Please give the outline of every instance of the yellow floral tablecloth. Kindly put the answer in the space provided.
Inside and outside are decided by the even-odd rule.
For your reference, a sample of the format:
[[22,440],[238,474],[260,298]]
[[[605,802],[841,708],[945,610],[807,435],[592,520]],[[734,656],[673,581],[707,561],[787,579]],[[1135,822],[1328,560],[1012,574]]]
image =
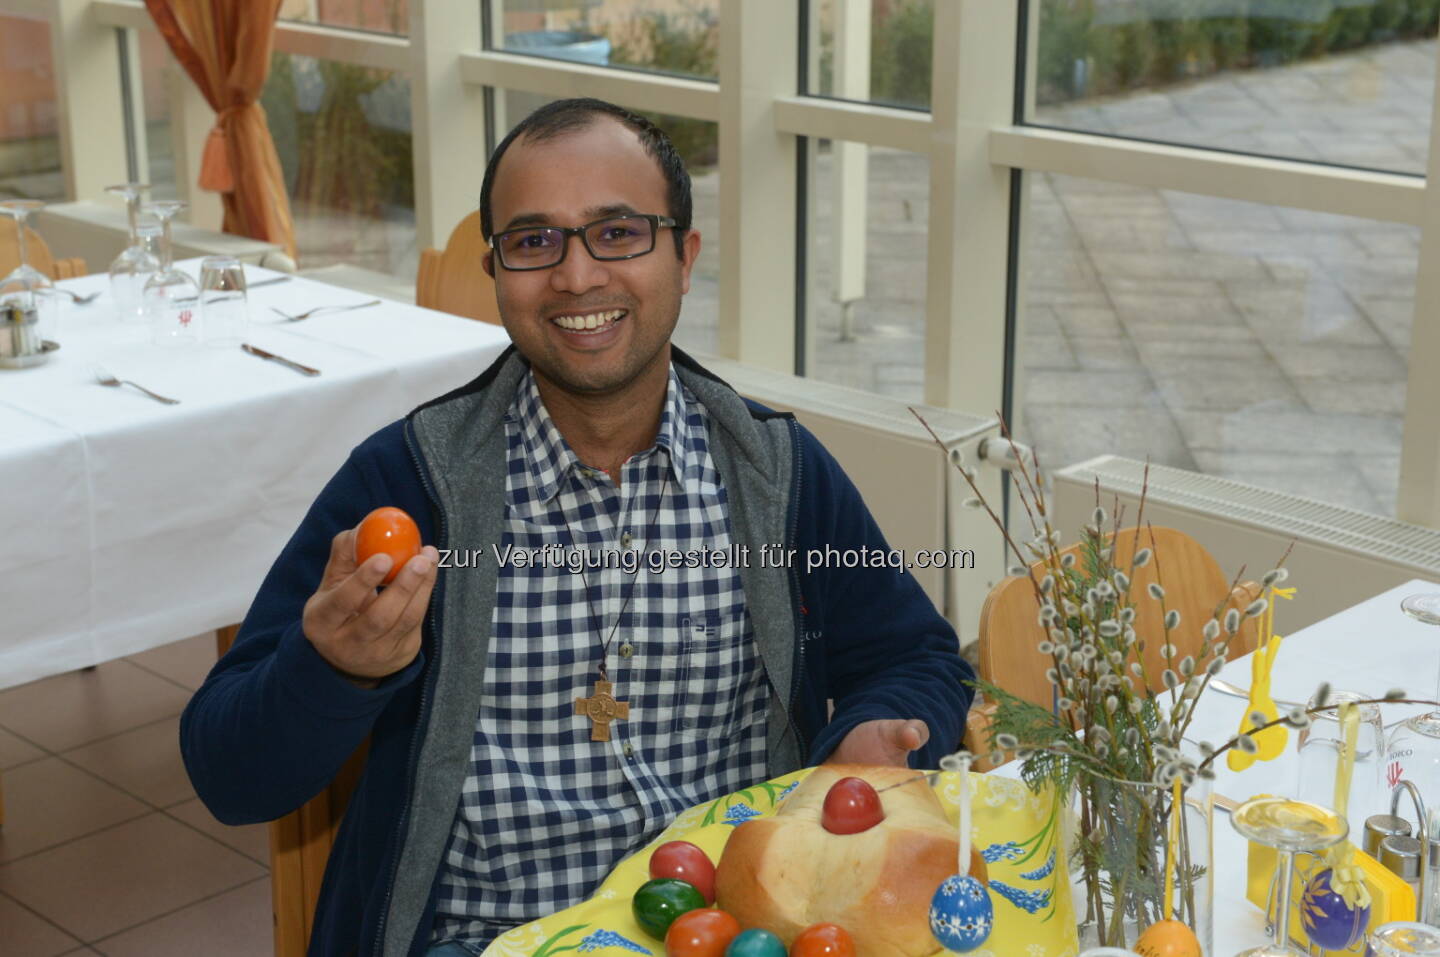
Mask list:
[[[971,954],[980,957],[1071,957],[1079,951],[1069,887],[1060,844],[1058,809],[1049,796],[1032,794],[1020,780],[971,773],[972,839],[987,861],[996,925],[986,945]],[[670,840],[685,839],[699,846],[717,863],[733,828],[752,818],[773,815],[781,800],[813,769],[804,769],[751,787],[683,812],[653,843],[622,861],[588,901],[504,933],[485,952],[485,957],[547,957],[573,951],[612,957],[628,954],[664,955],[664,945],[641,930],[631,915],[631,896],[648,878],[648,860],[656,846]],[[947,772],[939,776],[934,787],[952,820],[958,822],[959,775]]]

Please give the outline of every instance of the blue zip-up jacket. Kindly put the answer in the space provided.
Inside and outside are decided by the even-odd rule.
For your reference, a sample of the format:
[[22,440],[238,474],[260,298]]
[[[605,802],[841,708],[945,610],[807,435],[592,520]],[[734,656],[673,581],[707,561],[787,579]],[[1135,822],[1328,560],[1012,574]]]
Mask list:
[[[423,955],[430,937],[440,865],[466,775],[492,621],[497,571],[494,565],[440,570],[416,661],[370,690],[346,681],[321,658],[301,631],[302,607],[318,586],[333,537],[381,505],[398,506],[414,517],[427,544],[488,551],[503,532],[505,497],[504,415],[527,366],[512,348],[473,382],[412,412],[363,442],[326,486],[266,577],[231,650],[217,664],[182,714],[180,747],[196,792],[219,821],[234,825],[279,819],[321,791],[368,735],[370,743],[365,770],[350,801],[326,869],[309,948],[311,957]],[[891,568],[804,567],[808,549],[889,550],[857,491],[830,454],[792,418],[748,402],[676,348],[673,359],[680,378],[711,414],[711,453],[728,490],[733,542],[757,557],[762,544],[796,549],[792,567],[739,569],[758,649],[771,690],[768,712],[769,773],[776,775],[822,761],[857,723],[878,718],[919,718],[927,722],[931,737],[911,763],[932,768],[960,743],[973,673],[959,655],[957,637],[910,574]]]

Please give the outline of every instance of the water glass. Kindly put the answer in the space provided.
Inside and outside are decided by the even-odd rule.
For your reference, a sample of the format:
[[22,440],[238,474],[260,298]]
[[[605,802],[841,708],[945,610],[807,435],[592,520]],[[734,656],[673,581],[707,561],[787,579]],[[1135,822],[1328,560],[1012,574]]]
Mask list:
[[229,256],[210,256],[202,260],[200,281],[204,338],[207,345],[222,347],[239,345],[245,341],[248,324],[248,312],[245,275],[239,260]]
[[1388,923],[1376,928],[1369,937],[1367,954],[1373,957],[1402,957],[1406,955],[1428,955],[1432,957],[1440,957],[1440,929],[1422,923],[1401,921]]
[[[1295,795],[1301,800],[1331,808],[1341,806],[1335,789],[1343,744],[1343,734],[1337,709],[1313,715],[1311,724],[1299,733],[1297,746],[1299,771]],[[1387,752],[1386,737],[1379,705],[1360,705],[1354,766],[1344,803],[1349,817],[1358,821],[1388,809],[1389,790],[1384,783],[1384,760]],[[1330,694],[1330,703],[1337,704],[1347,701],[1373,700],[1375,696],[1351,691],[1337,691]],[[1307,710],[1315,709],[1317,702],[1313,697],[1307,704]]]

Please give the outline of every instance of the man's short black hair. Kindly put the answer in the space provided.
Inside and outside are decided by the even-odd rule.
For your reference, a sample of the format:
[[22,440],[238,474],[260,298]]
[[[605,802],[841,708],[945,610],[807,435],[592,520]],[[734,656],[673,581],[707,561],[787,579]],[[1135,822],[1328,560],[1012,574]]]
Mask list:
[[637,134],[647,154],[655,159],[667,183],[667,215],[677,222],[672,231],[677,256],[683,259],[684,239],[692,224],[691,181],[683,161],[665,132],[645,117],[614,104],[594,98],[573,98],[559,100],[540,107],[515,126],[498,146],[488,161],[480,196],[481,231],[488,242],[495,232],[491,208],[491,196],[494,178],[500,161],[512,142],[521,137],[533,142],[540,142],[587,128],[600,116],[613,117]]

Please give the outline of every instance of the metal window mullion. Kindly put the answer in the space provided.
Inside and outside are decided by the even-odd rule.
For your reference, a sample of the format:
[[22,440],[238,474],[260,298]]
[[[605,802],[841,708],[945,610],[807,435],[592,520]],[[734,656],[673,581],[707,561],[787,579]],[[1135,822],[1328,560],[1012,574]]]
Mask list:
[[1010,228],[1010,170],[992,164],[987,143],[990,129],[1007,124],[1013,115],[1016,21],[1013,5],[984,0],[958,0],[935,4],[930,157],[930,229],[927,262],[925,396],[928,404],[984,414],[1001,407],[1003,398],[1007,291],[1007,243],[998,241]]
[[1025,126],[1000,126],[989,132],[989,156],[996,165],[1033,171],[1056,173],[1148,187],[1416,225],[1420,223],[1425,180],[1417,176],[1326,165],[1296,160],[1278,159],[1224,151]]
[[[1419,201],[1421,238],[1414,298],[1414,313],[1411,332],[1396,518],[1440,529],[1440,399],[1440,377],[1434,373],[1440,366],[1440,189],[1426,187]],[[1432,102],[1426,184],[1440,183],[1440,64],[1437,67]],[[1440,44],[1435,53],[1440,58]]]
[[777,131],[798,136],[844,140],[924,154],[928,152],[933,138],[931,117],[927,112],[815,97],[786,96],[777,98],[775,106],[775,123]]
[[[307,23],[281,20],[275,24],[274,47],[275,51],[405,73],[409,66],[409,42],[408,38]],[[154,29],[154,24],[143,4],[134,0],[86,0],[94,22],[101,25],[130,29]]]
[[555,97],[591,96],[616,102],[631,108],[714,122],[719,119],[719,89],[715,83],[639,71],[589,65],[536,56],[489,51],[472,50],[460,55],[460,73],[466,83],[535,93]]
[[411,83],[412,135],[417,246],[443,248],[457,223],[475,209],[486,152],[485,89],[463,82],[460,70],[460,54],[481,41],[481,11],[478,3],[454,3],[450,0],[410,0],[409,72]]
[[61,162],[67,197],[71,200],[98,198],[107,185],[127,181],[126,123],[121,81],[120,51],[113,28],[97,22],[89,16],[89,0],[51,0],[48,13],[56,95]]
[[788,5],[766,0],[721,0],[718,98],[721,244],[718,341],[721,354],[750,364],[789,373],[794,369],[795,331],[793,311],[796,277],[796,136],[776,131],[776,98],[797,94],[798,19]]

